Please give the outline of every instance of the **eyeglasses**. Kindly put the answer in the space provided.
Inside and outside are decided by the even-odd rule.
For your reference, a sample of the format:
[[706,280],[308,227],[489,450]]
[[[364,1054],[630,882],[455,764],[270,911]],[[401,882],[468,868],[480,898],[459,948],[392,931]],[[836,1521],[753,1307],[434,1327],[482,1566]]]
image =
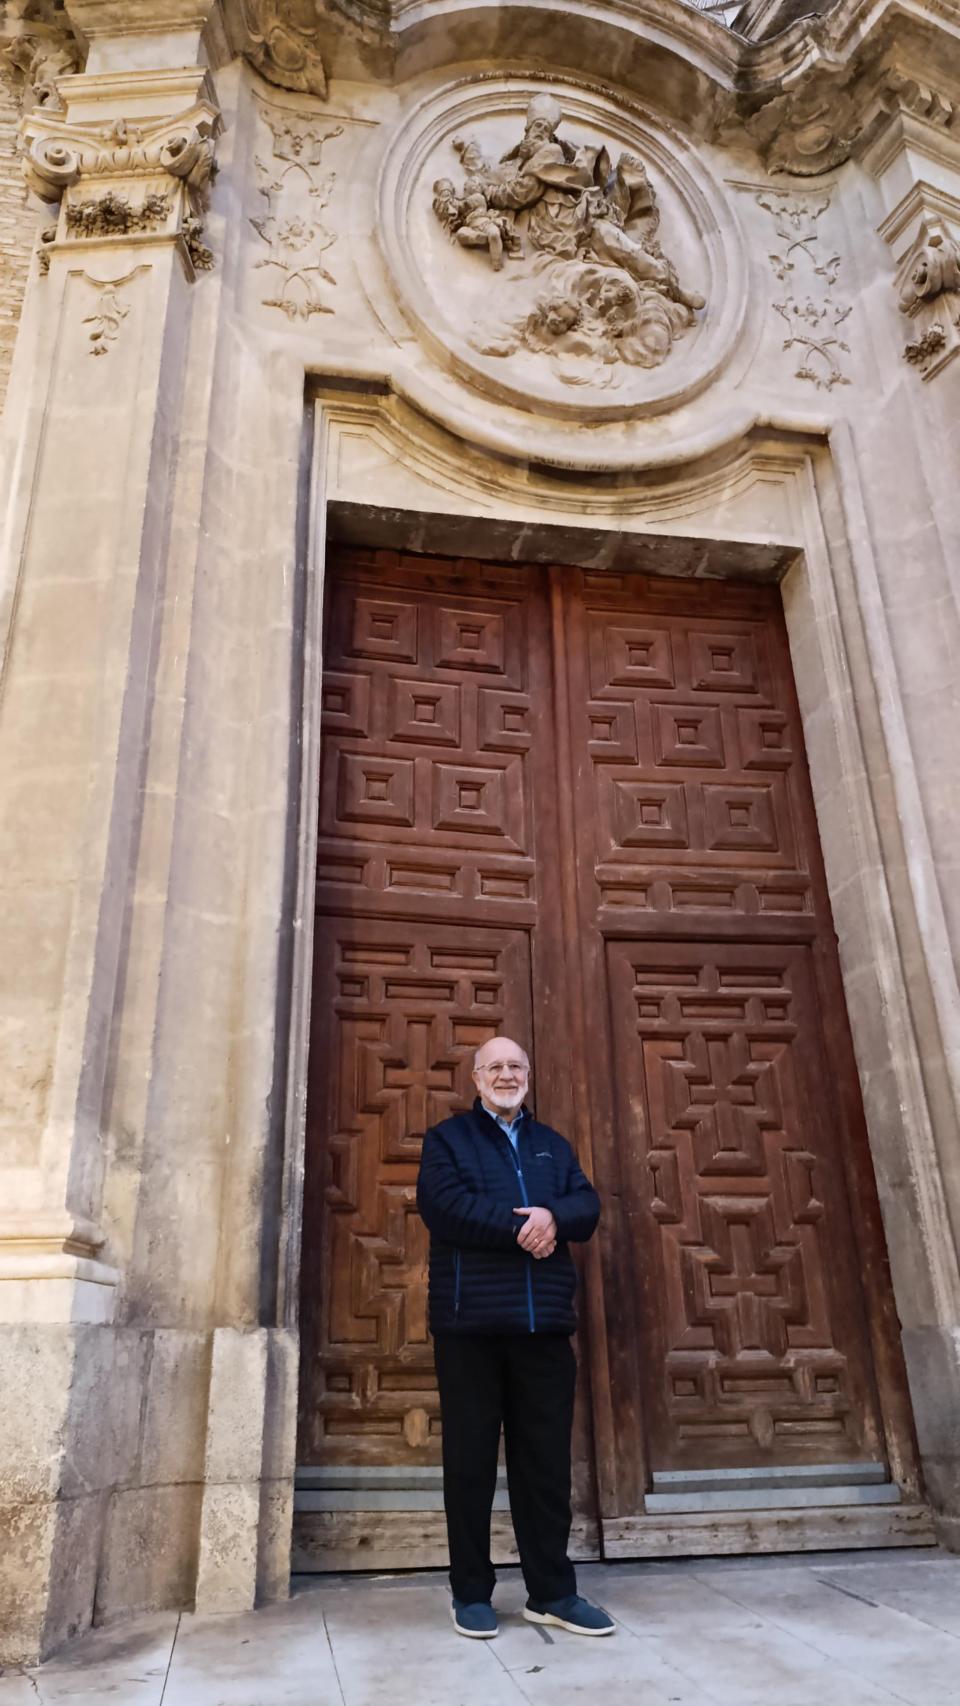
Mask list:
[[517,1061],[511,1062],[498,1062],[476,1068],[478,1072],[487,1075],[494,1076],[504,1073],[508,1073],[521,1077],[526,1077],[529,1073],[529,1067],[524,1063]]

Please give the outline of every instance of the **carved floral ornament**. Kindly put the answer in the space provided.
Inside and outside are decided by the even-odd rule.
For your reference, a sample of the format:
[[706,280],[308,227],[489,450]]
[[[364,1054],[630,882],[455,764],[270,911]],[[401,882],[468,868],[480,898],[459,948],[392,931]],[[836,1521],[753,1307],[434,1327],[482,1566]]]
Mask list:
[[745,306],[739,234],[720,193],[687,143],[601,93],[551,83],[538,87],[505,78],[440,90],[424,102],[394,139],[381,173],[379,235],[396,294],[425,341],[446,352],[463,375],[531,407],[619,414],[636,407],[664,408],[705,385],[732,348]]

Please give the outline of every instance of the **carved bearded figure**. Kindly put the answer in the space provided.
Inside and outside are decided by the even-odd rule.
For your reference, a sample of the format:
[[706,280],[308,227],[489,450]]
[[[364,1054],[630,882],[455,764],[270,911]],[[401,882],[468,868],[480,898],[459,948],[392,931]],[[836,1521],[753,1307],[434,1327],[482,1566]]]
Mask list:
[[474,334],[472,341],[483,353],[507,356],[522,347],[558,358],[560,379],[572,384],[612,381],[610,370],[618,366],[654,367],[667,358],[675,340],[691,328],[705,298],[682,287],[676,270],[657,240],[660,217],[655,194],[642,160],[623,151],[614,170],[606,146],[576,145],[557,135],[563,113],[552,96],[539,94],[529,101],[523,137],[495,163],[486,158],[477,140],[458,137],[452,142],[467,177],[459,197],[451,179],[436,180],[433,203],[436,215],[461,247],[487,247],[494,269],[500,271],[505,255],[524,264],[522,274],[512,270],[512,280],[539,286],[532,306],[495,327]]

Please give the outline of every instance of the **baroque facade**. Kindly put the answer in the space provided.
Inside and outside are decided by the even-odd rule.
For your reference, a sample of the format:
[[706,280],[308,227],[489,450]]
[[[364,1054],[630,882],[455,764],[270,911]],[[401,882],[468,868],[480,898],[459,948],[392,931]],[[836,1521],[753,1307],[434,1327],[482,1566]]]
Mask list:
[[42,1656],[93,1621],[144,1608],[239,1609],[285,1595],[291,1568],[441,1561],[437,1420],[422,1309],[424,1253],[412,1202],[417,1134],[466,1092],[473,1048],[508,1021],[532,1038],[540,1104],[573,1132],[608,1202],[602,1241],[585,1265],[576,1537],[585,1557],[960,1542],[960,1109],[957,412],[960,334],[960,18],[948,0],[759,0],[702,9],[683,0],[6,0],[0,66],[0,344],[6,368],[0,623],[0,1663]]

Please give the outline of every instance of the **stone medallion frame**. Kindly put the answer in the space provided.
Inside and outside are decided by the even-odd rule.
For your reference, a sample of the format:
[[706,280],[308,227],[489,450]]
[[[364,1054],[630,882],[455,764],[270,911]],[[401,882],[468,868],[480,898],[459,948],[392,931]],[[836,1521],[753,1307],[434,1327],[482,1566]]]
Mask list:
[[[498,400],[541,413],[596,420],[659,414],[693,399],[719,376],[739,342],[747,309],[747,269],[741,232],[728,207],[729,198],[689,141],[633,99],[612,96],[587,80],[491,75],[460,78],[433,90],[412,107],[392,136],[380,166],[377,189],[379,243],[388,278],[399,307],[432,360]],[[613,385],[561,384],[551,373],[549,356],[520,351],[508,361],[473,349],[457,319],[478,295],[495,299],[498,288],[510,288],[510,259],[496,275],[483,252],[458,250],[438,225],[431,209],[430,187],[436,176],[463,174],[452,146],[454,136],[489,136],[496,151],[521,137],[528,100],[534,95],[555,97],[564,113],[559,133],[575,141],[590,139],[637,153],[647,166],[660,203],[663,247],[677,264],[684,282],[704,294],[708,306],[659,367],[613,372]],[[441,293],[430,282],[438,276],[446,285]],[[474,292],[458,301],[458,290]]]
[[[876,587],[876,567],[862,522],[855,451],[847,428],[833,423],[758,423],[709,456],[678,460],[609,498],[596,480],[592,518],[544,483],[542,496],[455,441],[440,446],[435,431],[384,386],[351,393],[315,378],[308,393],[306,508],[303,521],[302,733],[285,1158],[279,1292],[283,1325],[297,1323],[319,775],[323,581],[327,539],[447,554],[633,566],[648,572],[721,576],[742,568],[769,581],[789,562],[780,582],[872,1157],[877,1180],[921,1452],[944,1419],[921,1408],[929,1365],[953,1317],[958,1280],[931,1116],[933,1098],[917,1033],[933,1020],[908,994],[903,960],[910,943],[909,892],[894,832],[896,807],[887,751],[901,740],[902,711],[886,688],[890,639]],[[664,1556],[679,1551],[744,1550],[743,1518],[732,1517],[718,1543],[715,1517],[679,1545],[674,1524],[634,1514],[603,1524],[607,1556]],[[908,1501],[893,1518],[899,1544],[932,1543],[933,1531],[920,1495],[910,1414],[883,1399],[891,1471]],[[849,1521],[830,1529],[792,1530],[788,1547],[851,1545]],[[782,1550],[776,1522],[751,1514],[752,1549]],[[369,456],[378,453],[391,474],[382,502],[369,504]],[[866,1514],[858,1544],[889,1543],[890,1514],[883,1517],[885,1540]],[[366,445],[365,477],[351,475],[349,446]]]

